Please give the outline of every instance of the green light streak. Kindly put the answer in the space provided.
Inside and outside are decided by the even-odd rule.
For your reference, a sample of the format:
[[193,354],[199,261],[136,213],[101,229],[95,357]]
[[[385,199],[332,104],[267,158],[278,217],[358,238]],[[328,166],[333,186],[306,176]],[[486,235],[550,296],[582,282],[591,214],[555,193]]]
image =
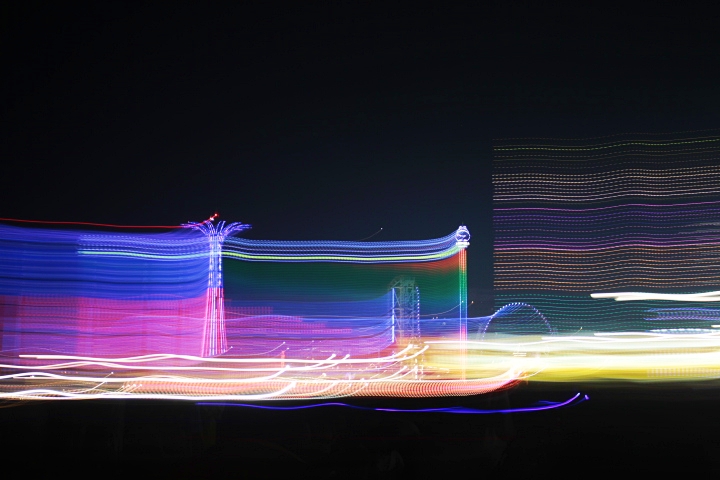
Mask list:
[[203,258],[208,256],[208,254],[204,253],[180,255],[169,255],[149,254],[119,251],[103,251],[83,250],[79,250],[78,253],[84,255],[93,255],[106,256],[125,257],[154,259],[165,259],[169,260],[184,259]]
[[[284,261],[288,262],[309,261],[363,262],[362,263],[395,262],[424,261],[439,260],[450,257],[458,252],[458,248],[454,245],[452,248],[438,253],[423,255],[408,255],[360,257],[356,256],[344,256],[322,255],[300,256],[258,255],[222,251],[223,257],[234,259],[261,261]],[[141,253],[118,251],[103,251],[79,250],[78,254],[153,259],[189,259],[206,257],[207,253],[180,255],[166,255]]]
[[396,262],[413,261],[436,260],[447,258],[457,253],[458,247],[454,247],[439,253],[423,255],[362,257],[350,256],[336,256],[324,255],[302,256],[255,255],[232,252],[223,252],[223,257],[251,260],[282,261],[327,261],[350,262],[365,262],[369,263],[378,262]]

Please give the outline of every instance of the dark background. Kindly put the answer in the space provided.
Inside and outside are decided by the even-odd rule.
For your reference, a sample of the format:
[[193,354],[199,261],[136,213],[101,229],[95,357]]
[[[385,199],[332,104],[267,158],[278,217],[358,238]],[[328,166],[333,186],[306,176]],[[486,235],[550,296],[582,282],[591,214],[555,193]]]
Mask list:
[[[5,2],[0,7],[0,59],[2,63],[0,121],[0,217],[142,225],[171,225],[204,219],[217,211],[225,220],[252,223],[251,238],[360,240],[384,228],[373,240],[423,239],[443,236],[465,223],[473,235],[468,255],[471,317],[492,313],[492,139],[529,136],[571,138],[623,133],[687,131],[720,127],[720,44],[715,11],[685,2],[554,3],[550,2],[411,3],[390,7],[381,2],[369,7],[354,2],[246,2],[206,4],[178,2],[143,5],[109,1],[84,4]],[[656,422],[649,436],[625,412],[644,409],[643,386],[630,395],[622,389],[600,390],[607,402],[593,410],[586,403],[573,409],[587,413],[527,416],[567,426],[537,434],[539,445],[522,450],[520,442],[505,442],[526,453],[549,445],[538,470],[556,468],[548,459],[580,441],[569,433],[576,423],[582,442],[602,437],[593,425],[607,426],[620,415],[619,426],[601,443],[612,450],[590,461],[600,464],[635,448],[637,458],[707,467],[708,455],[697,453],[715,417],[711,408],[692,403],[695,395],[672,388],[652,400],[660,418],[675,418],[674,400],[701,414],[678,423],[690,428],[697,440],[687,452],[637,446],[678,428]],[[133,432],[131,425],[147,425],[153,434],[126,436],[119,449],[99,450],[131,458],[183,436],[165,424],[178,425],[193,415],[212,415],[193,406],[75,405],[4,409],[5,439],[24,429],[62,442],[61,431],[78,429],[78,450],[88,449],[108,431]],[[493,435],[536,438],[485,416],[476,432],[477,473],[531,462],[526,460],[489,461]],[[206,459],[211,447],[196,435],[212,421],[196,420],[186,431],[196,431],[194,451],[176,450],[166,458]],[[520,404],[542,398],[543,392],[519,389],[503,396],[458,401]],[[468,421],[440,421],[458,427],[421,444],[444,444],[444,438],[462,443]],[[369,470],[366,476],[421,474],[403,450],[404,471]],[[252,414],[224,416],[225,431],[240,427]],[[307,420],[285,414],[266,419],[274,427]],[[433,416],[415,420],[421,435],[432,435]],[[224,474],[242,476],[242,466],[228,459]],[[335,424],[330,410],[307,425]],[[570,385],[551,394],[566,399],[578,388]],[[363,429],[349,422],[344,435],[352,439]],[[268,463],[293,464],[292,455],[282,454]],[[124,420],[115,428],[113,408],[122,408]],[[447,466],[454,456],[451,448],[437,458]],[[389,423],[373,416],[362,425]],[[350,440],[348,448],[364,448],[361,440]]]
[[358,240],[383,229],[373,240],[438,238],[466,223],[473,235],[469,256],[469,284],[475,315],[490,314],[492,281],[491,172],[493,138],[518,137],[583,137],[622,133],[683,131],[718,127],[720,45],[714,12],[675,2],[653,2],[652,9],[632,2],[568,5],[551,2],[487,2],[450,5],[361,6],[353,2],[331,2],[310,6],[294,2],[184,3],[139,5],[129,2],[59,3],[5,2],[1,12],[2,75],[0,217],[146,225],[172,225],[205,219],[216,211],[226,220],[253,224],[252,238]]

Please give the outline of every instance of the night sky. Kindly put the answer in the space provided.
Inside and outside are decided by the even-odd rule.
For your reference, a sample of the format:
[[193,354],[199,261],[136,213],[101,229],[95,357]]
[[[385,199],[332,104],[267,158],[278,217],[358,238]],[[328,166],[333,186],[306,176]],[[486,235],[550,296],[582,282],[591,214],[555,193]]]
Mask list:
[[719,127],[720,95],[718,70],[720,47],[713,14],[661,1],[650,10],[602,3],[596,8],[561,7],[553,2],[495,2],[450,6],[363,7],[347,1],[313,6],[285,3],[134,5],[114,1],[75,5],[16,3],[2,5],[2,80],[0,217],[152,225],[202,220],[217,211],[225,220],[252,223],[251,238],[359,240],[383,229],[373,240],[437,238],[466,223],[473,236],[469,256],[469,290],[480,306],[471,315],[487,314],[492,283],[492,147],[495,137],[582,137],[631,132],[669,132]]
[[490,314],[492,279],[492,139],[519,137],[580,138],[622,133],[687,131],[720,127],[720,32],[714,12],[679,2],[626,3],[548,2],[411,3],[395,8],[380,2],[370,8],[355,2],[231,2],[214,4],[170,2],[147,5],[107,1],[84,4],[5,2],[0,7],[1,112],[0,117],[0,217],[142,225],[172,225],[205,219],[217,211],[222,219],[253,224],[248,238],[361,240],[382,229],[372,240],[441,238],[465,223],[473,236],[468,253],[470,300],[477,299],[472,316]]

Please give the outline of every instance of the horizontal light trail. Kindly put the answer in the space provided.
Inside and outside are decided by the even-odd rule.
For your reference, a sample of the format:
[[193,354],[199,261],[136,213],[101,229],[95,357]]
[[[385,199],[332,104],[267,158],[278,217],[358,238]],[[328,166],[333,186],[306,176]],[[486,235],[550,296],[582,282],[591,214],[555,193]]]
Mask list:
[[304,262],[379,263],[427,262],[445,259],[457,254],[460,249],[455,233],[433,240],[397,242],[344,242],[334,241],[301,242],[261,241],[238,238],[230,238],[226,240],[223,257],[251,261]]
[[720,285],[720,131],[704,132],[703,138],[666,135],[625,135],[593,140],[517,139],[497,142],[493,176],[494,196],[494,288],[497,308],[508,302],[521,301],[535,305],[560,332],[570,333],[583,329],[593,331],[709,329],[719,316],[684,312],[657,313],[668,301],[683,309],[687,306],[708,307],[717,302],[714,295],[703,296],[687,292],[717,292]]
[[604,298],[613,299],[617,301],[659,300],[663,300],[679,302],[715,302],[720,301],[720,291],[685,294],[647,293],[649,292],[630,292],[596,293],[591,294],[591,297],[599,299]]
[[663,142],[637,141],[623,141],[606,144],[601,144],[585,146],[563,146],[531,145],[520,146],[513,145],[496,147],[495,151],[541,150],[550,151],[584,151],[599,150],[613,148],[623,148],[629,146],[638,146],[661,147],[707,143],[716,143],[720,142],[720,138],[712,137],[707,138],[677,141],[672,140]]
[[567,406],[576,405],[585,401],[589,400],[589,396],[578,393],[567,400],[560,402],[545,401],[539,402],[533,406],[503,409],[478,409],[466,407],[452,407],[417,409],[402,409],[375,407],[366,407],[336,402],[296,406],[275,406],[248,404],[216,402],[198,402],[197,405],[202,406],[217,406],[238,407],[276,411],[289,411],[302,410],[323,407],[338,407],[369,411],[404,413],[438,413],[461,414],[499,414],[532,412],[555,409]]
[[[0,398],[20,400],[39,399],[117,399],[121,398],[238,401],[335,398],[347,396],[427,397],[478,394],[509,387],[521,380],[536,382],[621,381],[641,382],[714,381],[720,378],[720,331],[708,333],[687,332],[677,333],[631,332],[597,332],[593,335],[523,335],[489,334],[485,340],[427,339],[422,348],[412,347],[401,356],[384,356],[362,359],[362,368],[343,364],[348,358],[330,358],[316,363],[331,367],[320,370],[296,369],[276,364],[273,372],[267,375],[248,377],[198,365],[180,365],[205,359],[170,355],[128,357],[125,366],[107,375],[108,363],[116,367],[121,359],[96,359],[64,364],[50,363],[59,359],[57,355],[24,356],[21,360],[35,362],[31,370],[0,375]],[[424,376],[415,380],[412,359],[424,357]],[[224,362],[257,364],[249,359],[215,358],[212,363]],[[188,373],[181,375],[169,374],[176,367],[189,367]],[[464,365],[466,380],[461,379],[460,365]],[[60,365],[73,372],[64,373],[57,370]],[[273,364],[277,358],[263,359]],[[0,369],[6,370],[11,365],[1,365]],[[147,363],[160,363],[154,367]],[[169,361],[174,365],[160,364]]]

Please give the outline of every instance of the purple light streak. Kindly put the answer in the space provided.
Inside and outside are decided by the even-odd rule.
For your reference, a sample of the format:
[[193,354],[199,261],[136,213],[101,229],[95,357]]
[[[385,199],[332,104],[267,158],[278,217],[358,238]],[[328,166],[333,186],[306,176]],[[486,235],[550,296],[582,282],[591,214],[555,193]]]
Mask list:
[[578,393],[567,400],[562,402],[540,401],[541,405],[526,407],[503,409],[475,409],[461,406],[455,407],[420,409],[401,409],[385,408],[365,407],[337,402],[333,402],[298,406],[269,406],[249,404],[213,402],[199,402],[195,405],[204,406],[215,406],[244,407],[261,409],[266,410],[301,410],[320,407],[329,407],[333,406],[350,408],[359,410],[372,411],[402,413],[440,413],[463,414],[500,414],[532,412],[556,409],[567,406],[574,406],[589,400],[589,396]]

